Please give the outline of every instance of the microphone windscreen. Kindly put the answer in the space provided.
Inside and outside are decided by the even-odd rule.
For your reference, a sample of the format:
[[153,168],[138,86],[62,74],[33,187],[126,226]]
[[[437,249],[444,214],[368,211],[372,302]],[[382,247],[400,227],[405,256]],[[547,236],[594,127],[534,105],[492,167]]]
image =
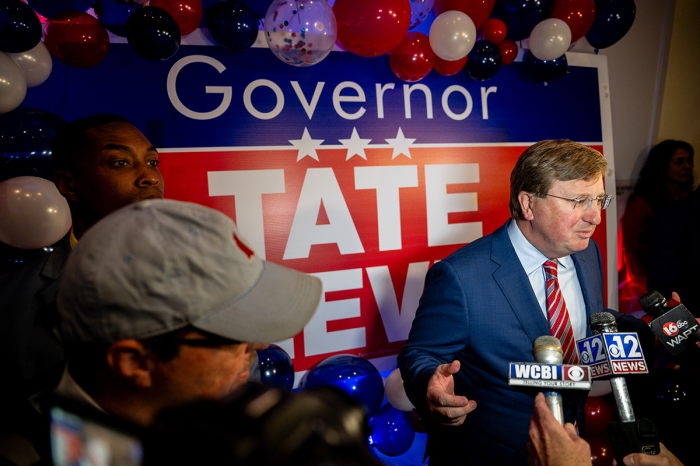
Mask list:
[[614,323],[615,319],[613,315],[607,312],[601,312],[593,314],[589,317],[589,325],[603,324],[607,324]]

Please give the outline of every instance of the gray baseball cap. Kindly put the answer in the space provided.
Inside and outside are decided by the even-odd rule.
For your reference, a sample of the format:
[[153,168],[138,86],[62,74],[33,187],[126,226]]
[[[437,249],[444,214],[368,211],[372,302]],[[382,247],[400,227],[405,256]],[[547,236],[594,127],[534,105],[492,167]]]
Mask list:
[[260,259],[238,235],[234,222],[227,216],[215,210],[195,204],[169,200],[146,200],[125,207],[102,219],[83,235],[67,261],[57,297],[57,308],[60,319],[55,331],[63,343],[111,343],[126,339],[146,339],[189,326],[236,341],[256,343],[274,342],[294,336],[309,322],[320,301],[323,286],[318,278]]

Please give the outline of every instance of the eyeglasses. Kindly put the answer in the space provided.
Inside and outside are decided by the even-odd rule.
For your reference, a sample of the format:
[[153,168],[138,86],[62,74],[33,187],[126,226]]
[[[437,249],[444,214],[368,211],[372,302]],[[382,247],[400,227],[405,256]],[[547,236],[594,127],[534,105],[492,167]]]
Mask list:
[[610,195],[605,195],[600,197],[592,198],[588,196],[573,198],[575,199],[566,198],[549,194],[544,194],[547,196],[554,197],[560,199],[571,201],[573,204],[573,209],[577,211],[584,211],[588,209],[592,204],[595,199],[597,205],[600,210],[605,210],[610,204],[614,196]]

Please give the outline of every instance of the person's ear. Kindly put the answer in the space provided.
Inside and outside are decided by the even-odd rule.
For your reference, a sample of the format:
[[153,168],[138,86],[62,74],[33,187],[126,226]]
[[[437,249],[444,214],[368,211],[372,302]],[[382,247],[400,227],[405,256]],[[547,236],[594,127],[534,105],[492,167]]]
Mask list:
[[153,367],[151,353],[146,349],[142,343],[136,340],[121,340],[111,345],[107,351],[107,363],[111,371],[129,380],[133,384],[140,387],[150,387],[153,381],[151,371]]
[[77,202],[78,199],[74,187],[74,177],[72,173],[66,170],[58,170],[55,171],[53,180],[56,187],[63,197],[70,201]]
[[518,194],[518,201],[520,205],[522,214],[524,220],[530,221],[534,219],[533,208],[533,204],[535,196],[533,194],[523,191]]

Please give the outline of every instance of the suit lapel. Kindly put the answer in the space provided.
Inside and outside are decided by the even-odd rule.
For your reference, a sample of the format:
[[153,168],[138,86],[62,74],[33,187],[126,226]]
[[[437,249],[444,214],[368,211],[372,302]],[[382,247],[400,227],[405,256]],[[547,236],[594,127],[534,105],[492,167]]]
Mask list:
[[492,252],[491,259],[501,266],[494,272],[493,277],[503,293],[524,330],[532,341],[541,336],[550,334],[549,325],[541,310],[529,280],[512,245],[505,225],[494,232],[492,242]]

